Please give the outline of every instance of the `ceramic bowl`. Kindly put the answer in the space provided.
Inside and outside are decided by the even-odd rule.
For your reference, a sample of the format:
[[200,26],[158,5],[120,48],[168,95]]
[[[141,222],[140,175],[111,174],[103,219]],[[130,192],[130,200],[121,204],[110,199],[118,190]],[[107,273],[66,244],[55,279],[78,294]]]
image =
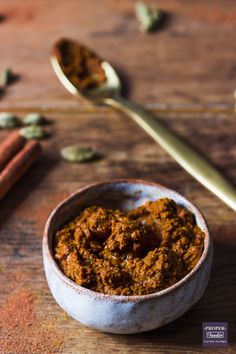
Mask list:
[[[138,180],[117,180],[93,184],[79,190],[57,206],[51,214],[46,224],[43,241],[43,257],[46,276],[49,287],[56,301],[70,316],[89,327],[105,332],[126,334],[147,331],[160,327],[178,318],[194,305],[202,296],[208,284],[212,262],[212,241],[204,218],[198,209],[189,201],[178,193],[159,184]],[[177,283],[170,287],[161,291],[147,295],[135,296],[107,295],[90,290],[78,285],[63,274],[53,256],[53,239],[57,230],[74,217],[82,209],[87,206],[96,204],[125,211],[139,206],[150,200],[156,200],[162,197],[167,197],[171,198],[191,211],[195,216],[197,224],[206,234],[203,254],[193,270]]]

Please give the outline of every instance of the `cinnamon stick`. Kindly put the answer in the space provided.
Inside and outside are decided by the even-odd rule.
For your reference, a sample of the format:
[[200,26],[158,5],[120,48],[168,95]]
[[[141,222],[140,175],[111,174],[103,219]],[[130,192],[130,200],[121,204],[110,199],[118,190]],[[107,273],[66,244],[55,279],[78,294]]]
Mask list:
[[33,140],[26,143],[22,150],[19,151],[11,160],[5,167],[0,174],[0,198],[1,200],[4,196],[13,186],[33,163],[39,156],[41,152],[41,147],[39,143]]
[[0,145],[0,172],[4,167],[13,157],[24,145],[26,141],[27,140],[23,137],[17,132],[13,132],[8,135],[8,136]]

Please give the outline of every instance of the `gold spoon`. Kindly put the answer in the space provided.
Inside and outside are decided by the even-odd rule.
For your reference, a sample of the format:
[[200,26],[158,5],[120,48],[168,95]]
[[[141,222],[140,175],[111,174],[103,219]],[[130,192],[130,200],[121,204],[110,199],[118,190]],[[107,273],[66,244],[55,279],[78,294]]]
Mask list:
[[[236,188],[208,161],[179,137],[162,124],[158,119],[122,97],[121,94],[121,83],[117,74],[111,65],[106,60],[101,60],[101,66],[105,73],[106,80],[97,87],[94,88],[80,89],[73,84],[64,71],[61,62],[61,56],[60,49],[57,42],[54,46],[52,51],[51,60],[52,65],[57,76],[63,85],[75,96],[81,96],[95,104],[103,103],[118,109],[124,112],[129,116],[137,123],[167,152],[190,174],[235,211],[236,211]],[[78,49],[84,47],[76,41],[65,39],[64,41],[72,48]]]

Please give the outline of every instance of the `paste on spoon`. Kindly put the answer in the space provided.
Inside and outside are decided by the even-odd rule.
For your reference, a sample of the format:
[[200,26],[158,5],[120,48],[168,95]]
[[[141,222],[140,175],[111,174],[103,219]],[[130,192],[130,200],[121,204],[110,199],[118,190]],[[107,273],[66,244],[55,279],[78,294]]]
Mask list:
[[99,57],[92,51],[86,47],[77,43],[78,42],[66,39],[60,39],[56,44],[54,48],[55,54],[62,70],[71,83],[79,90],[82,91],[88,89],[96,88],[106,81],[105,73],[101,65],[102,59]]

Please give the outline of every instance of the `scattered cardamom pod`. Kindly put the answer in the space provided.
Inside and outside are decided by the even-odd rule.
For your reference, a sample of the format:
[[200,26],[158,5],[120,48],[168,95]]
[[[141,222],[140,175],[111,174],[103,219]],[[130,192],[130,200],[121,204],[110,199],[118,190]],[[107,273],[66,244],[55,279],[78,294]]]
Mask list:
[[95,158],[96,154],[96,150],[94,148],[90,147],[83,147],[76,145],[72,145],[70,146],[69,146],[62,148],[60,152],[63,159],[64,159],[70,162],[76,162],[80,163],[90,161]]
[[1,112],[0,115],[0,128],[5,129],[13,128],[19,126],[21,123],[18,117],[17,117],[13,114],[9,112]]
[[47,136],[47,134],[44,129],[40,126],[35,125],[31,125],[20,129],[19,134],[20,132],[20,135],[27,139],[41,139]]
[[13,74],[11,70],[12,69],[7,68],[2,70],[1,69],[0,76],[0,87],[6,87],[11,81],[14,75]]
[[135,5],[135,10],[136,16],[140,23],[141,27],[142,30],[146,32],[150,32],[156,29],[157,25],[159,24],[162,19],[163,15],[162,11],[159,9],[154,9],[148,6],[148,5],[141,1],[137,1]]
[[26,115],[23,120],[23,124],[26,125],[41,125],[45,123],[45,118],[39,113],[30,113]]

